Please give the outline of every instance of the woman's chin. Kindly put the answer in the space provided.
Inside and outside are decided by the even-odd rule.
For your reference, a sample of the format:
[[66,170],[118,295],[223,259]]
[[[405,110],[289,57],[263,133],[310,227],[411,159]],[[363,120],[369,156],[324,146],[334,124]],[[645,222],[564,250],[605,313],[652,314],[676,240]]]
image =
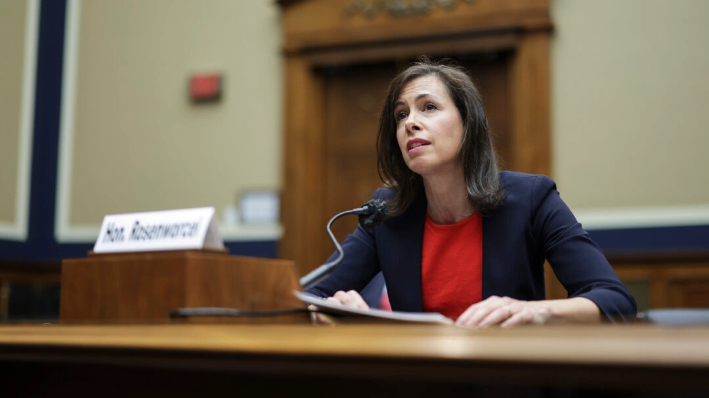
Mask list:
[[423,159],[416,159],[407,164],[410,170],[424,178],[447,175],[457,175],[457,172],[462,170],[462,165],[458,166],[433,162],[428,162]]
[[415,173],[423,177],[426,177],[431,175],[434,174],[434,169],[431,165],[427,164],[424,162],[411,162],[413,163],[409,164],[409,169]]

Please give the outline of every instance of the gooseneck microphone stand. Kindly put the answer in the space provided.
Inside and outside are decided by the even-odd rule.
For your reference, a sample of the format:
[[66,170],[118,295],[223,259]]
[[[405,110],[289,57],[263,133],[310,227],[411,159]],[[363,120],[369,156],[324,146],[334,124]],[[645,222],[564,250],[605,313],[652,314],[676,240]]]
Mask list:
[[[339,254],[335,260],[322,265],[299,280],[304,291],[313,287],[322,280],[326,278],[334,268],[344,257],[344,252],[331,230],[332,223],[337,219],[345,215],[352,214],[358,214],[360,219],[359,222],[362,227],[368,229],[380,224],[384,219],[388,210],[388,206],[385,201],[378,199],[373,199],[366,203],[363,207],[343,212],[338,214],[330,220],[327,226],[327,231]],[[260,316],[272,316],[307,311],[306,309],[301,307],[267,311],[252,311],[226,308],[199,307],[201,308],[180,308],[170,312],[169,317],[174,318],[197,316],[247,316],[251,317]]]
[[377,199],[373,199],[368,202],[362,207],[340,213],[333,217],[328,223],[326,229],[338,253],[338,257],[334,260],[324,264],[317,268],[300,279],[300,284],[305,291],[317,285],[320,281],[324,280],[341,261],[344,257],[344,252],[331,230],[331,226],[334,221],[343,216],[351,214],[356,214],[360,216],[360,224],[366,228],[370,228],[380,224],[386,215],[388,207],[385,201]]

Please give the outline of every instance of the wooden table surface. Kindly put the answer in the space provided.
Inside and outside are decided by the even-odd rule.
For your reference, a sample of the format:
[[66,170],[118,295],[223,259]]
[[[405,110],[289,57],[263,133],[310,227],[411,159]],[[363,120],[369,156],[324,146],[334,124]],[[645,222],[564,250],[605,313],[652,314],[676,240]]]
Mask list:
[[12,325],[0,326],[0,355],[8,349],[20,347],[27,349],[52,347],[69,349],[76,348],[151,350],[191,353],[196,352],[376,357],[407,359],[527,361],[550,363],[593,363],[615,365],[675,366],[709,368],[709,328],[685,328],[649,326],[613,326],[609,325],[528,327],[507,330],[498,328],[476,330],[452,326],[389,324],[356,324],[331,326],[290,325],[113,325],[95,326],[94,325]]
[[644,389],[667,391],[679,385],[694,391],[705,391],[709,382],[709,328],[686,328],[645,325],[615,326],[610,325],[525,327],[508,330],[499,329],[475,330],[439,325],[385,324],[345,324],[334,326],[288,325],[193,325],[8,325],[0,326],[0,360],[28,363],[62,363],[199,370],[255,374],[274,374],[300,376],[354,377],[361,379],[380,379],[385,375],[390,380],[474,384],[505,383],[542,386],[571,386],[575,388]]

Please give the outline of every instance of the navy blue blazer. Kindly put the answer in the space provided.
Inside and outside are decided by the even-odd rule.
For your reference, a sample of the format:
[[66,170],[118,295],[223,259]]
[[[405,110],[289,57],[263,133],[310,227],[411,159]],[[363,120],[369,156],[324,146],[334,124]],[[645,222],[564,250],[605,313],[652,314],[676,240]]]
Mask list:
[[[522,300],[545,300],[544,259],[548,260],[559,280],[567,290],[570,297],[585,297],[595,303],[610,321],[633,320],[637,310],[635,301],[613,270],[600,249],[577,221],[568,207],[561,199],[553,181],[545,176],[501,171],[500,180],[508,197],[503,204],[483,218],[483,253],[482,292],[483,300],[493,295],[510,297]],[[361,290],[379,271],[383,273],[392,309],[400,311],[422,312],[421,255],[427,201],[422,193],[404,214],[386,219],[383,224],[368,231],[360,226],[342,242],[345,257],[328,278],[309,291],[321,297],[331,296],[338,290]],[[393,189],[378,189],[373,198],[388,200],[394,195]]]

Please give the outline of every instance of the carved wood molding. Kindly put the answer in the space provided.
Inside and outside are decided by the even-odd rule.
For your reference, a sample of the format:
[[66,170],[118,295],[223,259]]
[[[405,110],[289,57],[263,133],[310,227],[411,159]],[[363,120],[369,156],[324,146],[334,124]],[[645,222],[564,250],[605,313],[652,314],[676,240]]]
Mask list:
[[[360,1],[366,7],[383,10],[372,15],[362,12],[352,12],[352,5],[359,0],[310,0],[280,3],[283,7],[284,49],[287,53],[298,52],[303,50],[362,44],[389,43],[427,37],[464,35],[485,32],[510,31],[551,30],[552,26],[549,11],[549,0],[491,0],[457,1],[452,7],[432,6],[440,2],[415,0],[390,2]],[[412,7],[416,4],[429,4],[427,11],[400,15],[388,11],[395,4]],[[380,7],[373,7],[372,4],[385,4]]]

